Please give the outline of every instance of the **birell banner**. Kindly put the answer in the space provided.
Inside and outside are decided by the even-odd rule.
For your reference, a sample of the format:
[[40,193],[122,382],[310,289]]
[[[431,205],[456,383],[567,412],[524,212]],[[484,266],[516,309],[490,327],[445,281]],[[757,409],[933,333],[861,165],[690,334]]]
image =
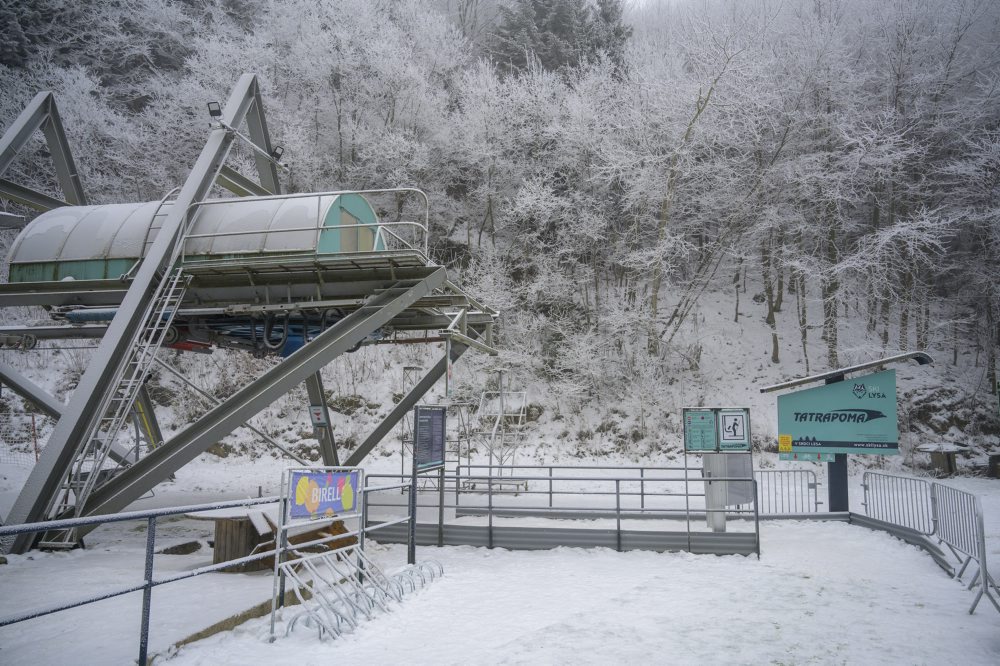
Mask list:
[[898,455],[898,432],[895,370],[890,370],[778,396],[777,400],[778,412],[779,453],[805,454],[814,457],[818,454],[861,454]]
[[356,513],[359,507],[360,470],[292,470],[289,482],[290,500],[290,519],[310,518],[311,519]]

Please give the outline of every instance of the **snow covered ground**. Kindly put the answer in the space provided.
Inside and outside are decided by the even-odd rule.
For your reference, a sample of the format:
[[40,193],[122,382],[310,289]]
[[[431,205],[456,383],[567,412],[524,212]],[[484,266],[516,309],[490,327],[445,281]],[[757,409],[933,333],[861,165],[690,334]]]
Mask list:
[[[844,523],[763,522],[761,559],[562,548],[542,553],[468,548],[420,548],[417,556],[441,561],[446,576],[343,639],[321,642],[305,628],[268,645],[266,620],[253,620],[237,628],[170,652],[170,646],[215,622],[271,597],[269,574],[212,574],[155,589],[150,651],[175,664],[286,663],[345,659],[357,663],[850,663],[929,664],[955,660],[963,664],[1000,664],[1000,615],[984,599],[974,616],[966,613],[974,595],[948,576],[923,552],[889,536]],[[137,524],[118,524],[92,533],[85,551],[14,556],[0,570],[0,616],[141,580],[145,528]],[[140,594],[132,594],[83,608],[0,629],[0,664],[133,663],[138,649]],[[242,491],[262,485],[265,495],[277,491],[280,464],[202,457],[140,506],[178,505],[255,494]],[[945,482],[983,496],[992,569],[1000,572],[1000,480],[966,477]],[[177,519],[158,526],[158,546],[210,537],[211,522]],[[157,576],[210,563],[211,551],[204,548],[189,555],[157,555]],[[406,555],[403,547],[372,545],[372,553],[388,570],[401,565]],[[852,506],[860,508],[860,477],[852,477]]]
[[[313,632],[299,628],[289,637],[267,644],[267,622],[263,619],[181,649],[171,664],[267,663],[296,664],[319,662],[441,664],[490,663],[713,663],[738,664],[873,663],[912,664],[933,663],[994,664],[1000,661],[1000,616],[987,608],[970,617],[966,612],[970,594],[945,576],[927,556],[893,538],[841,523],[774,523],[763,527],[766,553],[763,559],[641,552],[619,553],[603,549],[518,552],[460,547],[421,550],[445,565],[445,576],[392,610],[337,641],[319,642]],[[377,550],[381,561],[399,561],[405,555],[401,546]]]

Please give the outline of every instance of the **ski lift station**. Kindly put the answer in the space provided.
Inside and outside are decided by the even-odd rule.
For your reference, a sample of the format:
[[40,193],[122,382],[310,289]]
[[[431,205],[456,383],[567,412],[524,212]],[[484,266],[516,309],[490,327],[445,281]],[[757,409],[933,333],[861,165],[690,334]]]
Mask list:
[[[425,396],[469,349],[492,356],[498,315],[431,260],[431,210],[425,194],[415,187],[283,194],[280,182],[283,151],[271,142],[256,76],[245,74],[224,104],[208,104],[209,135],[186,180],[157,201],[98,205],[88,201],[51,93],[37,95],[0,138],[0,197],[41,212],[30,220],[5,213],[0,224],[20,230],[9,251],[9,275],[0,288],[0,307],[41,306],[50,320],[0,325],[0,344],[7,354],[35,354],[76,339],[97,345],[67,404],[58,400],[5,358],[0,363],[0,383],[55,423],[0,526],[0,541],[6,554],[77,549],[94,529],[137,521],[145,527],[142,585],[62,596],[36,608],[0,609],[0,633],[6,627],[131,592],[143,594],[138,645],[140,664],[149,658],[151,608],[172,584],[202,574],[223,579],[221,591],[246,581],[220,572],[264,570],[272,572],[269,639],[300,629],[329,640],[352,630],[448,572],[424,556],[447,544],[534,551],[562,546],[761,557],[760,522],[770,517],[834,520],[889,532],[923,548],[946,572],[976,590],[973,611],[983,595],[1000,611],[995,584],[987,571],[982,509],[977,497],[941,484],[869,473],[864,480],[864,515],[848,507],[844,456],[831,463],[845,482],[825,508],[812,469],[755,470],[749,409],[705,406],[686,411],[684,460],[673,466],[576,466],[517,464],[529,427],[526,392],[515,390],[503,371],[478,402],[426,404]],[[405,366],[403,395],[370,434],[348,453],[337,448],[320,370],[364,346],[420,343],[441,351],[429,368]],[[137,510],[134,504],[230,433],[245,426],[288,460],[276,497]],[[219,349],[271,358],[269,369],[228,397],[205,396],[211,409],[165,438],[146,385],[156,367],[194,391],[201,390],[165,360],[164,350],[197,354]],[[246,422],[277,399],[304,383],[321,459],[312,465]],[[156,534],[157,520],[210,519],[215,524],[213,561],[162,574]],[[43,133],[63,199],[3,177],[36,132]],[[406,545],[407,566],[389,572],[366,547],[369,542]],[[400,433],[402,466],[376,469],[369,454],[393,433]],[[235,144],[253,154],[253,178],[226,163]],[[927,355],[910,354],[878,363],[929,362]],[[787,389],[802,382],[832,381],[827,374],[768,389]],[[38,559],[39,577],[58,559]],[[834,372],[839,379],[869,367],[859,366]]]

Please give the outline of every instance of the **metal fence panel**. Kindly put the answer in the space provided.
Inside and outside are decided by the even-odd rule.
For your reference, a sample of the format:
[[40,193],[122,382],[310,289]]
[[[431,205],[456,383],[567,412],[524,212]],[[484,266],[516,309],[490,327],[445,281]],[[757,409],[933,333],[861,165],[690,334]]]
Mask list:
[[818,512],[817,482],[815,473],[811,470],[754,470],[754,476],[758,482],[758,500],[761,516],[767,516],[813,513]]
[[926,535],[935,534],[935,522],[931,484],[925,480],[870,472],[866,472],[863,477],[864,503],[867,515],[873,518],[912,529]]
[[937,536],[957,550],[969,556],[979,557],[979,532],[977,520],[976,497],[969,493],[936,483],[932,485],[936,501],[937,521]]

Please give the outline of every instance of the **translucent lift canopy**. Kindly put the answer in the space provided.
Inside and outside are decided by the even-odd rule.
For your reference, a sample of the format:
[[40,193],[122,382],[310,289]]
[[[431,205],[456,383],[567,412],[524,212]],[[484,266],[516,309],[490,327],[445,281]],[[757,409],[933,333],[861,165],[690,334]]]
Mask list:
[[[198,207],[183,246],[184,263],[267,257],[381,251],[386,247],[374,209],[362,195],[341,194],[283,198],[255,198],[207,201]],[[10,256],[10,282],[39,282],[71,279],[114,279],[128,272],[156,238],[160,223],[173,204],[156,202],[93,206],[66,206],[44,213],[28,224],[12,245]]]

